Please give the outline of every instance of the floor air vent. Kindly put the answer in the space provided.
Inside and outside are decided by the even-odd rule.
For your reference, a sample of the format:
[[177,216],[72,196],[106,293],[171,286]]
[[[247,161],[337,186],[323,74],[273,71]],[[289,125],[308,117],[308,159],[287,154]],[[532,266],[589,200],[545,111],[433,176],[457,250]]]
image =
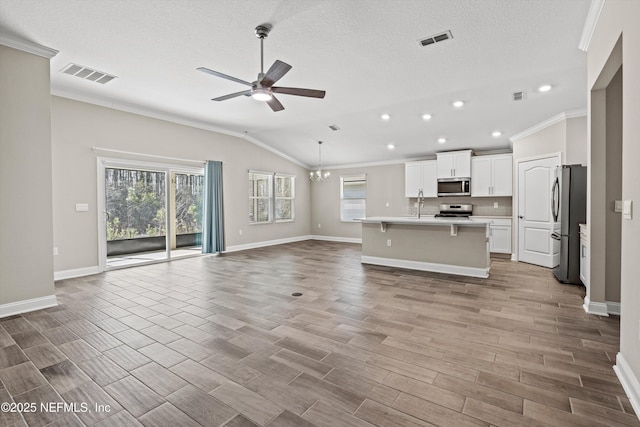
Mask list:
[[437,34],[418,40],[418,43],[423,47],[436,43],[453,38],[453,37],[450,30]]
[[81,78],[87,80],[93,81],[102,84],[107,83],[118,77],[86,67],[71,63],[61,70],[61,72]]
[[514,92],[513,95],[513,101],[521,101],[525,99],[526,99],[526,92],[524,91],[520,91],[518,92]]

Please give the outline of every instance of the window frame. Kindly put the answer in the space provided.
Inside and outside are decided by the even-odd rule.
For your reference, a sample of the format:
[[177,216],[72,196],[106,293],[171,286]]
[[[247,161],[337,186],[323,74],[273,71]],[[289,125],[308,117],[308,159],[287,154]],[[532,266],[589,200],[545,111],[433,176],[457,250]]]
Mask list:
[[[269,192],[269,196],[253,196],[249,192],[249,214],[253,206],[255,213],[257,206],[257,200],[268,200],[268,211],[269,217],[267,221],[253,221],[249,215],[249,224],[254,225],[295,222],[295,181],[296,175],[276,172],[268,172],[256,170],[248,170],[248,177],[251,183],[251,175],[260,175],[267,176],[269,181],[268,186]],[[278,200],[291,200],[291,219],[276,219],[276,204]],[[277,196],[276,191],[276,180],[279,178],[287,178],[291,180],[291,197]]]
[[[274,173],[273,186],[274,184],[273,193],[274,222],[278,223],[295,222],[295,175],[290,174],[278,173]],[[278,219],[276,211],[277,203],[278,200],[291,200],[291,218],[283,219]],[[277,178],[283,178],[288,179],[292,182],[290,184],[291,188],[291,197],[279,196],[277,194]]]
[[[366,194],[367,176],[366,172],[361,174],[340,175],[340,221],[349,223],[356,222],[360,222],[358,218],[345,219],[344,200],[361,200],[363,207],[363,217],[366,217]],[[351,198],[353,197],[345,198],[344,195],[344,188],[345,182],[357,182],[359,181],[364,182],[365,190],[365,194],[363,198]]]
[[[269,224],[273,222],[274,212],[273,199],[273,180],[274,174],[270,172],[252,170],[248,170],[248,177],[250,185],[252,181],[256,182],[255,178],[252,180],[250,175],[263,175],[268,177],[268,181],[267,188],[269,193],[268,196],[256,196],[257,192],[254,188],[254,193],[253,197],[250,191],[249,196],[249,224],[255,225],[264,224]],[[268,200],[268,219],[265,221],[257,221],[251,218],[251,209],[253,206],[254,212],[253,218],[255,219],[259,200]]]

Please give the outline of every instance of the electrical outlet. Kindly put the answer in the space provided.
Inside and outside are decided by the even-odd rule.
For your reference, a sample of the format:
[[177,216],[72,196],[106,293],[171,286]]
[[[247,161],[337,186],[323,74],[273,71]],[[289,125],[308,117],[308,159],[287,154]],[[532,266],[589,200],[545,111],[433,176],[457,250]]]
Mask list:
[[495,208],[499,208],[499,202],[494,202],[493,207]]
[[321,229],[319,228],[321,228],[321,224],[319,223],[317,224],[317,228]]
[[243,235],[243,230],[241,229],[239,229],[239,235]]
[[56,256],[59,254],[58,247],[54,247],[53,250],[53,255]]
[[390,207],[390,203],[388,202],[386,202],[386,207],[389,208]]
[[392,242],[391,239],[388,239],[387,242],[387,246],[390,247],[392,246]]

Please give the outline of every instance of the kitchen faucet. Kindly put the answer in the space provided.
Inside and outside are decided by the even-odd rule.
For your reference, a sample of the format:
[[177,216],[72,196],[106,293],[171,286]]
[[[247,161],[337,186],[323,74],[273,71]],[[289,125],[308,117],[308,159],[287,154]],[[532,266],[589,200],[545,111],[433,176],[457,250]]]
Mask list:
[[417,218],[420,219],[421,217],[421,208],[422,200],[424,196],[423,190],[421,188],[418,193],[418,200],[417,205],[418,203],[417,210]]

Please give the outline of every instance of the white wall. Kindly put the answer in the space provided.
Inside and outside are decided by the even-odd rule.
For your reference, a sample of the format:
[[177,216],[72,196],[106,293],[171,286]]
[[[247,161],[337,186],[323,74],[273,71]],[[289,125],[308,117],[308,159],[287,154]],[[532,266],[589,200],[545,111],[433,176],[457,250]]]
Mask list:
[[512,226],[513,232],[512,251],[516,254],[518,246],[518,233],[517,210],[519,196],[517,183],[518,163],[522,160],[560,153],[562,164],[578,164],[587,165],[587,116],[582,116],[573,118],[562,119],[555,123],[514,142],[513,143],[514,178],[513,193],[514,218]]
[[[340,175],[366,174],[367,182],[366,216],[398,216],[407,214],[407,204],[404,195],[404,163],[381,166],[364,166],[359,168],[339,169],[330,170],[331,174],[330,180],[322,183],[311,183],[311,233],[315,235],[355,239],[361,239],[361,224],[357,222],[340,222]],[[390,207],[385,207],[388,202]],[[317,228],[319,223],[322,228]]]
[[588,149],[587,138],[587,115],[579,117],[571,118],[566,120],[566,164],[580,164],[586,166],[587,164],[587,153]]
[[49,59],[0,45],[0,316],[11,313],[12,309],[7,304],[47,297],[55,304],[53,276],[52,235],[51,215],[52,211],[50,121],[50,70]]
[[[223,162],[225,240],[227,247],[309,235],[310,228],[310,204],[308,171],[250,142],[231,136],[54,96],[52,99],[53,199],[54,246],[59,247],[59,255],[55,257],[55,272],[95,267],[98,263],[97,182],[97,157],[126,158],[156,162],[161,161],[150,157],[127,156],[91,150],[94,146],[131,152],[196,160],[218,160]],[[248,174],[249,169],[296,175],[296,220],[291,223],[249,225]],[[88,203],[90,212],[75,212],[75,203]]]
[[[621,319],[620,352],[617,363],[619,370],[628,365],[630,372],[622,372],[635,378],[635,395],[631,394],[632,402],[636,402],[635,411],[640,414],[640,388],[638,381],[640,377],[640,302],[640,287],[637,282],[640,275],[640,218],[637,207],[640,202],[640,168],[638,164],[640,157],[640,119],[640,81],[637,77],[640,73],[640,27],[637,22],[640,15],[640,1],[607,0],[599,20],[588,50],[588,89],[593,88],[618,40],[622,36],[623,91],[622,136],[622,197],[626,200],[632,200],[636,206],[633,219],[622,221],[621,270]],[[626,393],[630,394],[628,386]]]

